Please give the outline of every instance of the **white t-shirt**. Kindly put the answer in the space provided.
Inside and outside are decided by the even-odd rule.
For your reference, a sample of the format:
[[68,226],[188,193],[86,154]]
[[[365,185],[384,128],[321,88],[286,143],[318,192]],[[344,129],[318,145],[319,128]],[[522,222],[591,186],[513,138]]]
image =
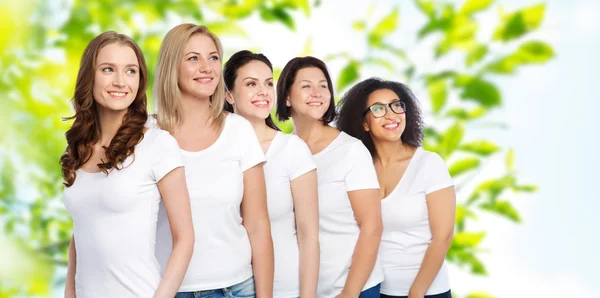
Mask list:
[[[350,269],[353,254],[360,230],[354,215],[348,194],[349,191],[369,189],[379,189],[377,175],[369,152],[360,140],[341,132],[325,149],[313,156],[316,163],[318,176],[319,215],[320,266],[318,290],[318,298],[334,297],[342,292]],[[377,285],[383,280],[383,273],[378,260],[370,277],[362,290],[365,290]]]
[[[224,128],[215,143],[203,150],[195,152],[181,150],[184,160],[186,179],[189,191],[192,215],[195,233],[195,242],[193,255],[187,272],[179,290],[184,292],[224,288],[245,281],[253,275],[251,263],[251,248],[247,232],[243,225],[240,210],[244,189],[243,172],[252,167],[265,161],[264,154],[251,124],[241,116],[230,113],[225,118]],[[161,204],[157,232],[156,255],[164,272],[172,247],[172,237],[164,208]]]
[[102,172],[89,173],[79,169],[74,183],[71,187],[65,188],[63,195],[65,207],[72,217],[74,224],[74,235],[77,253],[75,282],[77,298],[94,297],[152,297],[160,282],[160,268],[155,257],[154,249],[158,211],[161,197],[157,184],[163,177],[174,169],[183,165],[182,158],[176,141],[168,132],[157,129],[147,129],[142,140],[135,148],[135,152],[126,159],[121,170],[114,169],[107,175]]
[[[430,193],[453,185],[453,182],[441,157],[435,153],[418,148],[397,185],[387,197],[382,200],[382,215],[384,230],[380,246],[379,255],[384,269],[385,279],[381,286],[381,294],[397,296],[407,296],[412,284],[418,273],[426,251],[432,238],[427,208],[426,195]],[[447,269],[445,262],[425,295],[433,295],[443,293],[450,289]]]
[[267,195],[267,200],[274,250],[274,273],[273,298],[300,297],[299,252],[295,221],[294,204],[291,189],[291,181],[316,168],[312,155],[307,145],[296,135],[287,135],[278,131],[266,153],[266,163],[264,167]]

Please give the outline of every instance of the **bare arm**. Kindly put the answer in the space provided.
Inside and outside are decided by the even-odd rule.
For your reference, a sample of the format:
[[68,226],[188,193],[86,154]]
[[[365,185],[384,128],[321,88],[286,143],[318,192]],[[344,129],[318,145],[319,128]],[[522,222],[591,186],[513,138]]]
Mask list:
[[456,205],[455,187],[451,186],[431,193],[426,196],[428,208],[429,222],[432,234],[432,239],[426,252],[419,271],[409,291],[409,297],[423,297],[439,272],[452,241],[453,235]]
[[271,298],[273,294],[274,260],[273,245],[271,236],[270,223],[268,216],[266,198],[266,188],[262,163],[244,171],[244,192],[241,206],[242,222],[247,231],[251,245],[252,255],[252,263],[254,274],[256,293],[256,297],[261,298]]
[[337,297],[358,297],[371,274],[377,259],[378,250],[383,230],[379,189],[367,189],[365,190],[357,190],[348,192],[352,208],[360,230],[359,236],[354,251],[352,259],[352,264],[342,293]]
[[320,259],[318,213],[318,191],[317,172],[313,170],[291,181],[291,188],[293,197],[297,230],[300,259],[300,297],[307,298],[312,298],[316,296]]
[[76,255],[75,240],[73,235],[69,245],[68,256],[68,266],[65,287],[64,298],[75,298],[76,296],[75,284],[76,262]]
[[173,244],[172,252],[168,260],[164,274],[154,296],[155,298],[164,297],[174,297],[178,290],[187,270],[193,252],[194,240],[194,234],[188,190],[185,179],[184,168],[180,167],[173,170],[163,177],[157,184],[163,200],[171,229]]

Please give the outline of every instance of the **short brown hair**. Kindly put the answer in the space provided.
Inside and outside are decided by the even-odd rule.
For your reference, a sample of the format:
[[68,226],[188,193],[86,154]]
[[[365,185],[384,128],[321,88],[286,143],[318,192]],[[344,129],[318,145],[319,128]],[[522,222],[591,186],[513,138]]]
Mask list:
[[291,109],[286,105],[286,101],[289,94],[289,90],[294,81],[298,71],[305,68],[315,67],[321,70],[325,76],[327,81],[330,93],[330,104],[328,109],[322,117],[321,120],[324,124],[328,124],[336,118],[336,112],[332,80],[324,62],[317,58],[310,56],[305,57],[296,57],[288,62],[283,69],[278,80],[277,87],[277,102],[276,115],[280,121],[284,121],[290,119]]

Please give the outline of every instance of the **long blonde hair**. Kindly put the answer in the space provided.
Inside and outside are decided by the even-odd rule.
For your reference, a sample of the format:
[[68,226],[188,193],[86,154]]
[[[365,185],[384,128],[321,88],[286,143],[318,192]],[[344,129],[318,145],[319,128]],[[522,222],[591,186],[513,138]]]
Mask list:
[[[178,79],[179,65],[183,57],[183,51],[189,40],[194,34],[202,34],[212,39],[217,49],[220,59],[223,59],[223,49],[220,40],[204,26],[187,23],[176,26],[169,31],[162,42],[160,50],[156,69],[154,85],[154,101],[157,112],[157,121],[160,128],[168,131],[172,131],[181,123],[182,117],[182,95],[178,83]],[[221,73],[218,84],[213,94],[209,98],[211,106],[210,109],[213,120],[212,124],[220,126],[224,118],[224,114],[223,110],[225,99],[225,91],[223,73]]]

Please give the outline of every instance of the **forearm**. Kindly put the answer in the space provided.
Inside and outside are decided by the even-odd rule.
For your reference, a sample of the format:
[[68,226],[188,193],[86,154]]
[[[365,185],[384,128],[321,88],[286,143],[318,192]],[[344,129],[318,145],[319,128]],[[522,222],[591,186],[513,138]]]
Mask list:
[[261,224],[261,227],[256,229],[248,234],[250,240],[252,255],[252,264],[254,275],[256,298],[269,298],[273,297],[274,258],[273,245],[271,235],[269,222],[267,220],[266,224]]
[[307,298],[316,297],[316,293],[318,280],[320,260],[320,251],[318,238],[318,234],[313,236],[304,236],[299,233],[298,241],[299,245],[300,263],[300,297]]
[[174,239],[172,252],[168,260],[163,276],[154,296],[155,298],[170,297],[174,297],[178,290],[188,268],[189,263],[193,253],[194,238],[193,234],[190,236],[183,237],[180,239]]
[[75,298],[76,296],[75,282],[76,264],[76,252],[74,240],[74,237],[72,237],[69,247],[68,254],[68,264],[64,295],[65,298]]
[[360,234],[356,244],[348,277],[343,290],[344,296],[351,297],[359,297],[360,294],[364,286],[372,273],[375,264],[377,259],[379,245],[382,233],[382,228],[379,226],[361,228]]
[[451,237],[443,239],[434,239],[431,241],[423,259],[420,269],[411,287],[410,292],[420,297],[423,297],[438,273],[443,264],[446,255],[451,243]]

